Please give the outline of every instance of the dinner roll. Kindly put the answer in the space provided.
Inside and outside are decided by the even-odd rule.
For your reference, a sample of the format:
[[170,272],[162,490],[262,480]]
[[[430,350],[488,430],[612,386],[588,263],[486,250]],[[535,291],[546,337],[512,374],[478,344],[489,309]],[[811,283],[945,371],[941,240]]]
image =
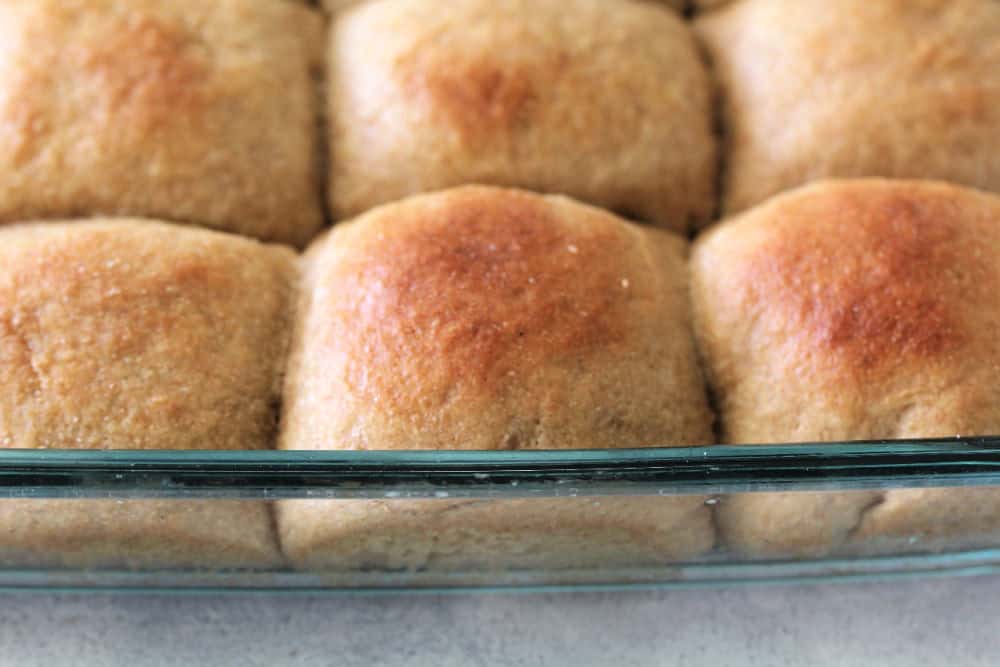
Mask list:
[[[295,256],[288,250],[218,233],[139,220],[0,226],[0,375],[5,381],[0,397],[0,446],[7,448],[118,449],[267,449],[273,445],[296,275]],[[153,565],[222,567],[272,564],[278,556],[268,509],[263,503],[166,501],[3,500],[0,504],[0,560],[14,556],[78,566]]]
[[334,218],[346,218],[414,193],[471,183],[511,186],[564,194],[679,232],[706,221],[714,210],[715,144],[712,128],[710,83],[690,30],[676,13],[645,3],[620,0],[449,0],[447,12],[428,0],[380,0],[345,13],[334,21],[329,49],[330,199]]
[[[587,449],[710,443],[711,419],[690,332],[684,240],[668,233],[636,227],[599,210],[563,198],[485,187],[466,187],[413,198],[381,208],[339,227],[309,250],[286,390],[280,446],[286,449],[465,450]],[[715,539],[709,509],[700,497],[530,499],[509,501],[283,501],[279,508],[279,528],[285,553],[302,567],[569,567],[613,563],[644,563],[691,558],[711,548]]]
[[[697,242],[692,259],[693,297],[697,334],[717,399],[724,443],[796,442],[935,437],[1000,433],[1000,339],[995,334],[1000,321],[1000,197],[939,182],[859,180],[818,183],[780,196],[708,232]],[[734,550],[756,556],[801,555],[935,549],[1000,543],[1000,489],[870,491],[837,494],[783,493],[739,495],[724,499],[717,514],[722,538]]]
[[319,169],[318,102],[314,80],[321,65],[322,22],[318,14],[299,3],[250,0],[6,0],[0,4],[0,222],[81,216],[130,215],[192,223],[285,243],[303,244],[315,234],[323,220]]
[[740,211],[784,190],[814,180],[826,178],[880,177],[940,179],[1000,192],[1000,27],[1000,3],[990,0],[742,0],[697,22],[721,86],[727,140],[724,207],[729,213]]

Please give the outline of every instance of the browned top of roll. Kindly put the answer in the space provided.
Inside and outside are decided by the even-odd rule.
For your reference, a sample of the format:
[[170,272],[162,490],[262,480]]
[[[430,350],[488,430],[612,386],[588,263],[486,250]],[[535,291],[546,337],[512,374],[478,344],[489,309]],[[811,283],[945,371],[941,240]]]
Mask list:
[[882,177],[944,180],[1000,193],[1000,25],[1000,4],[992,0],[741,0],[707,15],[696,24],[706,46],[721,88],[727,140],[724,209],[733,214],[787,189],[824,178]]
[[829,439],[920,436],[977,432],[1000,416],[995,374],[1000,365],[1000,342],[994,334],[1000,319],[996,298],[1000,285],[1000,197],[942,183],[870,180],[821,183],[777,197],[706,234],[698,243],[693,258],[693,292],[700,338],[719,399],[728,441],[760,442],[797,439]]
[[390,385],[404,357],[433,365],[453,383],[474,383],[485,390],[497,391],[514,368],[530,368],[549,358],[571,351],[575,354],[620,344],[627,335],[627,293],[621,283],[634,269],[623,264],[625,246],[628,240],[615,225],[597,224],[576,230],[563,223],[547,201],[529,197],[494,197],[456,196],[452,205],[436,211],[417,206],[407,207],[368,226],[366,235],[352,243],[338,288],[358,298],[337,304],[345,310],[338,313],[352,328],[351,343],[358,347],[353,356],[366,370],[354,368],[355,379],[374,370],[385,374],[383,386]]
[[467,187],[412,199],[380,208],[334,231],[309,252],[306,291],[289,380],[284,446],[294,448],[540,448],[647,445],[709,438],[709,420],[689,333],[683,240],[664,233],[642,230],[601,211],[565,199],[483,187]]
[[0,447],[35,447],[153,449],[260,449],[272,446],[295,276],[294,255],[289,250],[223,234],[147,221],[126,220],[0,227],[0,374],[5,389],[0,394]]
[[294,2],[259,2],[255,0],[6,0],[0,10],[0,222],[112,214],[188,222],[284,243],[305,244],[317,231],[322,222],[318,149],[318,101],[313,77],[320,69],[323,23],[318,13]]
[[330,198],[335,217],[356,216],[369,208],[415,194],[474,182],[563,194],[680,232],[708,219],[714,208],[715,140],[712,131],[710,82],[691,31],[676,13],[654,5],[626,0],[451,0],[446,10],[419,0],[387,0],[352,9],[334,21],[329,48]]

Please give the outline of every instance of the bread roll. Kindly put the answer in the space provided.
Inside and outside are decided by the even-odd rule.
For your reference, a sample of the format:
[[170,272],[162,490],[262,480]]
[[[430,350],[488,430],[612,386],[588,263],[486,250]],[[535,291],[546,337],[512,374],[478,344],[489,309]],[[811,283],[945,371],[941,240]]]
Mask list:
[[722,88],[724,121],[727,137],[724,207],[728,213],[738,212],[784,190],[822,178],[888,177],[942,179],[990,191],[1000,191],[1000,26],[1000,4],[994,0],[742,0],[697,22]]
[[[632,226],[608,214],[567,199],[485,187],[467,187],[413,198],[375,210],[318,241],[307,255],[305,285],[287,381],[280,446],[286,449],[455,450],[585,449],[711,443],[710,415],[689,329],[684,240],[669,234]],[[709,509],[699,497],[530,499],[511,501],[283,501],[279,507],[279,527],[285,552],[299,567],[404,567],[410,569],[472,567],[579,567],[612,563],[636,564],[690,558],[709,550],[715,539]]]
[[322,225],[316,76],[321,65],[322,22],[318,14],[299,3],[250,0],[8,0],[0,4],[0,223],[20,220],[107,215],[130,215],[193,223],[270,240],[304,245]]
[[[820,183],[782,195],[710,231],[697,242],[691,263],[696,330],[719,407],[724,442],[732,443],[806,442],[983,435],[1000,433],[1000,339],[994,334],[1000,322],[1000,197],[960,187],[933,182],[862,180]],[[837,494],[787,493],[739,495],[724,499],[717,512],[722,538],[731,548],[754,557],[935,549],[1000,543],[1000,489],[880,490]]]
[[[293,252],[222,234],[137,220],[13,226],[0,227],[0,375],[5,381],[0,397],[0,446],[7,448],[120,449],[267,449],[273,444],[296,272]],[[268,509],[264,503],[167,501],[0,500],[0,559],[19,558],[77,566],[134,565],[227,567],[272,564],[278,557]]]
[[565,194],[679,232],[706,221],[714,210],[715,142],[712,130],[710,83],[690,30],[677,14],[649,4],[622,0],[450,0],[446,12],[426,0],[382,0],[343,14],[334,22],[329,50],[330,196],[334,218],[344,218],[415,193],[475,182]]

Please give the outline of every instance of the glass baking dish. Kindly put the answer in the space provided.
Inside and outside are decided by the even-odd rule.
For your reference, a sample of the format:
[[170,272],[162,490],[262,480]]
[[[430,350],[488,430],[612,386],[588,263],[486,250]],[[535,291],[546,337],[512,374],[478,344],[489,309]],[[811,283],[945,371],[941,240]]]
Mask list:
[[[1000,534],[1000,513],[994,541],[991,516],[934,542],[922,543],[917,524],[911,537],[879,546],[873,538],[860,549],[803,552],[790,557],[741,552],[720,544],[717,510],[738,494],[760,499],[787,493],[792,506],[812,495],[827,509],[853,494],[905,489],[943,489],[950,499],[995,485],[1000,496],[1000,436],[927,440],[618,450],[488,452],[255,452],[0,450],[0,589],[45,589],[365,592],[512,589],[672,587],[1000,572]],[[269,513],[279,503],[308,503],[312,531],[323,531],[360,506],[364,511],[351,530],[303,548],[336,550],[365,540],[364,558],[334,556],[317,565],[310,555],[296,564],[283,557],[265,566],[211,566],[211,549],[189,535],[171,536],[173,514],[190,503],[211,510],[234,501],[264,501]],[[628,520],[660,531],[653,503],[681,503],[712,515],[711,538],[694,553],[671,549],[693,535],[687,525],[667,540],[669,555],[659,558],[655,541],[631,548],[646,539],[641,531],[615,533],[615,524],[597,520],[606,506],[633,497]],[[193,566],[162,562],[84,563],[60,557],[60,552],[91,553],[93,548],[156,551],[156,540],[181,542],[210,560]],[[155,502],[156,513],[143,513],[143,530],[122,536],[129,511]],[[487,524],[484,530],[441,520],[448,512]],[[532,510],[521,521],[517,503],[539,503],[546,514]],[[483,537],[500,518],[506,541]],[[394,562],[375,552],[402,548],[410,550]],[[407,558],[414,544],[432,544],[415,561]],[[588,530],[569,528],[579,516],[595,522]],[[404,526],[386,529],[386,517],[402,517]],[[534,532],[530,548],[518,530]],[[965,524],[945,518],[946,529]],[[72,522],[86,520],[90,528],[80,529]],[[239,520],[223,528],[239,530]]]

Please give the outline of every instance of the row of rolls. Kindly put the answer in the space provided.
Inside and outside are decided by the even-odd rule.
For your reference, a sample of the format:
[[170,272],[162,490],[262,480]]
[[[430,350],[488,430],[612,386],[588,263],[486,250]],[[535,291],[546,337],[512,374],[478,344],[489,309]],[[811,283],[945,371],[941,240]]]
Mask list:
[[[289,450],[577,449],[949,436],[1000,433],[999,322],[1000,184],[1000,5],[993,0],[739,0],[692,15],[639,0],[447,0],[374,0],[324,16],[300,2],[258,0],[0,0],[0,445],[7,448]],[[7,563],[97,567],[430,569],[639,566],[712,557],[767,558],[931,551],[1000,544],[1000,493],[992,489],[913,489],[812,494],[487,500],[213,501],[0,500],[0,558]]]
[[[13,448],[228,450],[548,450],[966,436],[1000,433],[1000,196],[941,182],[863,179],[818,182],[778,196],[701,234],[693,244],[673,232],[644,227],[566,197],[484,186],[467,186],[406,198],[336,226],[299,255],[289,248],[195,227],[128,218],[0,226],[0,443]],[[8,560],[96,566],[274,567],[286,561],[305,569],[433,569],[633,566],[696,559],[721,552],[756,558],[933,551],[1000,543],[1000,490],[951,488],[809,493],[520,499],[197,501],[6,500],[0,502],[0,551]]]
[[994,0],[798,0],[740,0],[687,17],[662,3],[626,0],[449,0],[446,6],[427,0],[377,0],[325,15],[301,2],[250,0],[5,0],[0,9],[0,222],[103,215],[148,217],[190,223],[303,248],[328,221],[340,221],[410,195],[475,183],[565,195],[686,236],[794,186],[825,178],[889,177],[935,179],[1000,192],[1000,9]]

